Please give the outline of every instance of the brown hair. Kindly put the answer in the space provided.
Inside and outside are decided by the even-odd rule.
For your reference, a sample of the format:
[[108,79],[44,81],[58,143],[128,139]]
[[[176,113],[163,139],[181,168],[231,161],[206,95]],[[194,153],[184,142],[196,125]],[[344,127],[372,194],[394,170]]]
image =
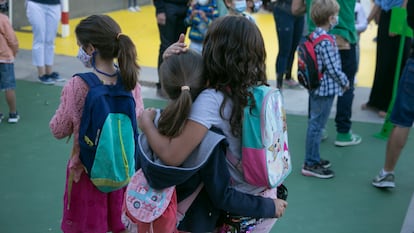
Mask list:
[[329,23],[329,16],[333,16],[339,12],[340,7],[336,0],[313,0],[312,3],[310,12],[310,16],[312,20],[316,26],[321,26],[326,24]]
[[171,56],[164,60],[160,67],[159,72],[160,79],[163,89],[170,99],[169,103],[161,113],[158,123],[158,129],[161,134],[171,137],[174,137],[180,135],[189,116],[193,101],[205,87],[205,81],[202,76],[203,67],[203,63],[201,55],[191,50],[190,50],[185,53],[171,55]]
[[248,103],[248,98],[252,99],[252,107],[256,104],[254,98],[249,90],[250,87],[258,85],[267,85],[266,68],[266,52],[263,38],[257,26],[243,16],[225,16],[217,19],[210,25],[205,38],[203,48],[204,70],[204,76],[208,82],[210,87],[223,92],[225,97],[220,108],[220,115],[224,119],[223,113],[225,104],[229,99],[232,101],[232,112],[229,120],[232,132],[234,136],[240,136],[244,108]]
[[137,63],[137,54],[135,46],[131,39],[126,35],[121,33],[121,28],[112,18],[106,15],[92,15],[80,21],[75,30],[76,35],[78,40],[81,45],[85,45],[90,44],[94,46],[99,53],[100,57],[105,60],[109,60],[117,58],[123,84],[126,90],[130,90],[134,89],[137,83],[140,69],[139,65]]

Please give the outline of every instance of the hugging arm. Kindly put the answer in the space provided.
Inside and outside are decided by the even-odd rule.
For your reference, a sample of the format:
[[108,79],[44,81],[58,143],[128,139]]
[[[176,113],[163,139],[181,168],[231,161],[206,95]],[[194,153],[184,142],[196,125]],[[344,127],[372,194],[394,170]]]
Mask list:
[[179,136],[172,138],[167,137],[159,133],[153,122],[155,114],[155,110],[146,109],[139,117],[138,120],[138,124],[140,128],[147,137],[150,145],[153,150],[159,157],[162,162],[168,165],[173,166],[177,166],[181,165],[190,154],[200,143],[206,134],[208,130],[206,127],[196,122],[191,120],[187,120],[185,124],[184,128],[182,132]]
[[261,218],[270,218],[281,217],[287,205],[285,201],[276,199],[266,198],[240,192],[230,187],[230,174],[228,170],[225,155],[226,148],[223,142],[216,147],[207,162],[200,171],[201,177],[207,192],[215,207],[237,215]]

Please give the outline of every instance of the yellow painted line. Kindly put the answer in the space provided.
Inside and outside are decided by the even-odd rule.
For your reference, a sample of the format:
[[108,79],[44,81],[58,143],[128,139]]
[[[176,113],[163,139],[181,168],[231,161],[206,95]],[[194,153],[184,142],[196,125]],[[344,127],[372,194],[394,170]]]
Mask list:
[[[137,47],[138,57],[138,61],[141,66],[156,67],[157,63],[159,46],[159,36],[155,16],[155,8],[151,5],[141,7],[141,12],[130,12],[126,10],[122,10],[106,13],[115,19],[120,25],[124,33],[131,37]],[[371,87],[375,66],[375,55],[376,45],[372,40],[376,34],[376,25],[370,25],[367,30],[361,36],[361,47],[360,68],[357,76],[358,86]],[[269,80],[275,80],[275,64],[278,48],[277,39],[273,15],[270,13],[257,13],[252,15],[254,16],[263,35],[267,52],[267,70]],[[58,37],[56,40],[56,54],[71,56],[76,56],[78,49],[74,32],[76,26],[82,18],[70,19],[70,36],[65,38]],[[16,32],[20,44],[20,48],[30,50],[32,46],[32,34],[29,32]],[[296,76],[296,59],[293,70],[293,76]],[[24,30],[31,30],[30,26],[24,28]]]

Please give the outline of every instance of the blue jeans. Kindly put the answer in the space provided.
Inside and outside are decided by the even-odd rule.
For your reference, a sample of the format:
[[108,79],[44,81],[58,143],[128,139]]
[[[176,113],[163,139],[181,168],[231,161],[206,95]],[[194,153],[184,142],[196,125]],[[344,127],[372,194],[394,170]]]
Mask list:
[[309,115],[307,132],[306,136],[305,155],[305,163],[308,167],[316,164],[320,162],[320,147],[322,130],[325,126],[329,117],[333,102],[335,96],[318,96],[310,93],[309,98]]
[[356,55],[356,48],[355,44],[351,44],[351,48],[348,50],[339,50],[340,55],[342,64],[342,70],[346,75],[349,81],[350,88],[341,96],[338,96],[337,101],[337,110],[335,118],[336,128],[337,133],[349,133],[351,129],[352,124],[351,120],[352,114],[352,106],[354,95],[354,80],[357,68]]
[[[302,36],[304,24],[304,16],[295,16],[283,9],[275,5],[273,8],[273,14],[275,22],[277,34],[278,38],[279,50],[276,61],[276,72],[280,79],[282,79],[282,74],[286,74],[288,79],[291,77],[291,74],[294,57],[298,44]],[[278,80],[280,83],[282,80]]]
[[16,88],[15,74],[14,71],[14,64],[12,63],[0,63],[0,90],[12,90]]
[[412,127],[414,119],[414,58],[409,58],[406,63],[401,77],[400,77],[397,94],[392,112],[390,118],[390,120],[392,123],[401,127]]

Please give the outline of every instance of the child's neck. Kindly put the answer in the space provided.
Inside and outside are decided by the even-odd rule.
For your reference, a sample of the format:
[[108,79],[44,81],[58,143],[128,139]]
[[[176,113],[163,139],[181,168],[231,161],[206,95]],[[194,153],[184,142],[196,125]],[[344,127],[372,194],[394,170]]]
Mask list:
[[330,30],[330,24],[328,23],[320,26],[319,27],[323,29],[327,32]]

